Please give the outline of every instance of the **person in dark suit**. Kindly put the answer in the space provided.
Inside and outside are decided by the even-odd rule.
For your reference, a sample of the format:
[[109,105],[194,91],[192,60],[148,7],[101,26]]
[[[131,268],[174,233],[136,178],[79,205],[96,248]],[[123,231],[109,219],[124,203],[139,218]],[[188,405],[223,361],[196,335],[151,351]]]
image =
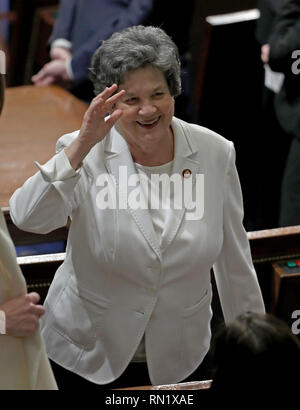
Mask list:
[[118,31],[131,25],[138,24],[148,17],[153,5],[153,0],[102,0],[98,1],[92,0],[61,0],[55,25],[49,41],[51,45],[50,56],[52,61],[44,66],[32,79],[35,84],[40,85],[46,85],[55,83],[66,86],[67,85],[71,86],[74,91],[80,94],[87,85],[88,71],[91,59],[94,52],[99,46],[101,42],[109,37],[114,31]]
[[274,228],[279,226],[279,216],[281,189],[279,181],[282,181],[285,166],[291,141],[291,137],[283,129],[278,120],[274,105],[276,94],[279,90],[280,86],[279,82],[282,81],[283,74],[272,72],[268,64],[269,46],[269,40],[273,24],[277,15],[277,11],[280,6],[281,0],[259,0],[258,5],[260,13],[260,17],[257,22],[256,33],[256,39],[261,47],[261,61],[264,66],[264,73],[262,86],[261,105],[260,128],[261,132],[260,147],[257,153],[259,159],[258,163],[259,171],[257,215],[256,218],[256,229],[265,229]]
[[275,19],[277,14],[277,10],[280,4],[281,0],[258,0],[258,8],[260,12],[260,17],[257,24],[256,33],[256,37],[259,42],[263,45],[267,44],[268,42],[273,23]]
[[51,61],[44,66],[37,74],[32,77],[33,84],[40,85],[56,84],[70,89],[73,94],[89,103],[94,96],[92,84],[88,78],[91,59],[93,54],[103,41],[110,37],[113,33],[138,24],[159,26],[171,36],[179,50],[183,74],[182,76],[183,92],[177,102],[177,115],[186,120],[193,120],[193,107],[191,103],[191,88],[188,64],[189,36],[195,1],[190,0],[183,6],[181,1],[175,0],[127,0],[61,0],[57,19],[49,41],[51,45],[50,55]]
[[269,40],[270,51],[269,56],[269,65],[273,70],[284,73],[285,77],[283,84],[280,91],[276,96],[275,101],[275,108],[278,119],[285,132],[291,135],[292,139],[282,183],[280,217],[280,226],[300,225],[300,68],[300,0],[283,0],[277,17],[272,28]]

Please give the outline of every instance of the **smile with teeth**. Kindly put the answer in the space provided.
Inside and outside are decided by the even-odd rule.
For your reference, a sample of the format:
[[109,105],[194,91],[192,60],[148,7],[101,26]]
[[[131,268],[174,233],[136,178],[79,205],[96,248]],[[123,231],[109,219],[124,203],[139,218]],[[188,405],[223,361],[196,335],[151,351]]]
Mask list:
[[150,121],[136,121],[139,125],[145,128],[149,128],[147,129],[154,127],[158,122],[160,118],[160,117],[157,118]]

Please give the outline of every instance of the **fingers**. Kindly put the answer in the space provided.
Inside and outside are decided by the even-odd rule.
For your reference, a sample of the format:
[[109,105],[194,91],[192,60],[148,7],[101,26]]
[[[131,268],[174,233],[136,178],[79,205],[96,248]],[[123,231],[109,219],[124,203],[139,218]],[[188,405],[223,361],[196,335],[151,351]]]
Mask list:
[[45,313],[45,309],[42,305],[38,305],[38,303],[40,300],[40,296],[39,294],[35,292],[31,292],[26,295],[26,299],[30,302],[30,306],[29,309],[28,314],[31,314],[38,318],[39,318]]
[[107,125],[111,127],[119,120],[123,113],[123,111],[119,109],[117,109],[108,117],[107,117],[106,121]]
[[111,96],[118,88],[117,84],[113,84],[112,86],[108,87],[105,88],[101,93],[96,96],[94,100],[101,99],[105,100]]
[[[106,126],[105,128],[107,133],[107,125],[110,129],[114,125],[116,121],[120,118],[122,114],[122,110],[113,110],[113,107],[118,100],[125,94],[125,90],[122,90],[117,93],[112,95],[119,87],[115,84],[110,87],[108,87],[101,93],[93,99],[85,115],[85,119],[87,122],[96,120],[96,122],[100,119],[104,120]],[[110,117],[106,117],[109,112]],[[97,132],[98,135],[98,129]]]
[[33,83],[34,82],[35,83],[41,80],[43,77],[44,76],[42,72],[40,70],[37,74],[33,75],[31,79]]
[[48,67],[49,63],[48,63],[44,65],[36,74],[32,76],[32,81],[34,82],[38,82],[43,80],[49,75],[48,72]]
[[31,77],[32,82],[37,85],[49,85],[53,83],[54,81],[54,77],[50,75],[45,71],[42,69],[35,75]]
[[115,84],[114,84],[110,87],[108,87],[101,93],[93,99],[93,103],[98,105],[98,103],[104,103],[105,106],[108,111],[110,111],[113,105],[114,104],[125,94],[125,90],[121,90],[117,93],[113,95],[112,95],[118,88],[119,87]]
[[54,84],[55,82],[55,81],[54,77],[48,77],[44,79],[43,80],[34,82],[35,86],[42,87]]
[[43,306],[42,305],[38,305],[38,303],[40,300],[40,296],[39,294],[35,292],[31,292],[26,295],[26,299],[30,302],[30,312],[35,315],[35,316],[40,317],[45,313],[45,310]]
[[32,292],[27,294],[27,298],[31,300],[30,301],[34,304],[37,304],[40,300],[40,296],[39,294],[35,292]]
[[[84,115],[82,124],[79,135],[81,142],[84,141],[84,145],[93,146],[105,137],[110,129],[123,113],[121,109],[113,110],[113,105],[125,94],[125,90],[122,90],[114,94],[119,87],[114,83],[111,87],[107,87],[106,89],[93,99],[88,109]],[[109,112],[110,116],[106,117]]]
[[106,100],[106,103],[112,105],[116,103],[126,92],[125,90],[122,90],[120,91],[111,97]]
[[39,294],[35,292],[25,293],[16,298],[10,300],[0,307],[6,312],[6,332],[8,335],[17,336],[21,337],[28,336],[37,330],[39,326],[39,320],[41,316],[46,312],[43,306],[38,304],[40,300]]
[[37,85],[43,85],[43,86],[59,82],[60,81],[70,80],[70,79],[67,72],[66,65],[64,61],[57,59],[56,59],[44,65],[44,66],[37,74],[32,77],[32,81]]
[[39,85],[41,85],[45,86],[53,84],[55,81],[55,77],[48,75],[50,76],[46,76],[43,80],[39,82]]
[[32,311],[33,314],[39,318],[43,315],[44,315],[45,311],[45,308],[41,305],[34,305]]

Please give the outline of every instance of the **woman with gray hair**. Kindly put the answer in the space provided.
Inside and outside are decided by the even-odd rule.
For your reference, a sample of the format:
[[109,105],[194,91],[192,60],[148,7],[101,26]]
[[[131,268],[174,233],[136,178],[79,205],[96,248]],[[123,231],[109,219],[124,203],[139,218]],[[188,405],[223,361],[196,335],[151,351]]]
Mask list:
[[[174,118],[174,99],[180,92],[180,64],[176,46],[160,28],[136,26],[114,34],[97,50],[93,58],[91,72],[96,94],[84,117],[81,129],[58,139],[56,156],[43,165],[36,163],[39,171],[14,193],[10,203],[12,220],[23,230],[45,233],[64,225],[70,216],[71,222],[65,261],[58,269],[46,299],[43,332],[49,357],[58,365],[96,384],[112,387],[174,383],[191,378],[197,378],[196,370],[206,356],[210,343],[211,298],[210,270],[213,266],[226,322],[231,321],[239,314],[249,310],[264,312],[264,305],[252,261],[247,237],[242,224],[243,210],[240,186],[236,170],[233,144],[210,130]],[[61,381],[56,373],[59,387],[67,387],[67,377]],[[69,387],[74,389],[79,380],[74,375]]]

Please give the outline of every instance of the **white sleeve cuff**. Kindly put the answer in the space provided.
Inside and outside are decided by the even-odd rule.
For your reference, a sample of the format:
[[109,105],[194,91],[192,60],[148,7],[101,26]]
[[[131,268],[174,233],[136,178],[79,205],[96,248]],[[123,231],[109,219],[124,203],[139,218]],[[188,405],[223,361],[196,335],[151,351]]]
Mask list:
[[284,74],[279,72],[274,72],[267,63],[264,65],[265,73],[265,83],[264,81],[265,86],[275,93],[278,94],[281,89],[282,85],[284,81]]
[[68,179],[79,175],[79,170],[75,171],[72,167],[66,154],[64,149],[63,149],[45,164],[41,165],[36,161],[34,162],[41,172],[45,180],[51,182],[67,180]]
[[52,44],[51,42],[51,49],[55,47],[60,47],[68,49],[71,49],[72,45],[72,44],[69,40],[61,38],[60,39],[56,39]]
[[0,334],[6,334],[6,316],[4,311],[0,310]]
[[66,71],[68,75],[68,76],[72,81],[74,78],[74,76],[73,71],[71,65],[71,60],[73,59],[69,58],[70,59],[66,60]]
[[5,54],[3,50],[0,50],[0,75],[5,75],[6,73],[6,63]]

